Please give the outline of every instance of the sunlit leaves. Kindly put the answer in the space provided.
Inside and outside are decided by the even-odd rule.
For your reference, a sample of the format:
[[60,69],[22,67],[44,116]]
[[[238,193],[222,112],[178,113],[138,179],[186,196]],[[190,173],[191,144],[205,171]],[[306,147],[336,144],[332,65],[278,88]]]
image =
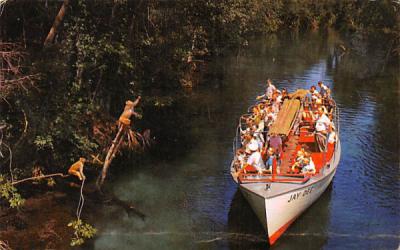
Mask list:
[[0,197],[8,201],[10,206],[10,207],[15,208],[19,207],[23,205],[25,201],[18,192],[18,191],[7,178],[2,175],[0,175]]
[[84,240],[92,238],[95,235],[97,231],[94,227],[89,224],[86,223],[79,219],[72,221],[68,224],[68,227],[72,227],[74,231],[74,236],[71,240],[70,246],[77,246],[81,245],[86,241]]

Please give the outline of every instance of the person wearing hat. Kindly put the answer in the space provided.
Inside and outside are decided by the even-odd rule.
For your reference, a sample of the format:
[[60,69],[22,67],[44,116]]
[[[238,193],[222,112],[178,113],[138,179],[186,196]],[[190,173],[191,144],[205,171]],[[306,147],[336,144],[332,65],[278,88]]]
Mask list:
[[250,143],[248,147],[251,152],[252,152],[247,161],[247,164],[252,166],[256,168],[259,174],[262,174],[265,169],[265,165],[263,161],[262,156],[259,150],[259,147],[257,143],[253,141],[253,142]]

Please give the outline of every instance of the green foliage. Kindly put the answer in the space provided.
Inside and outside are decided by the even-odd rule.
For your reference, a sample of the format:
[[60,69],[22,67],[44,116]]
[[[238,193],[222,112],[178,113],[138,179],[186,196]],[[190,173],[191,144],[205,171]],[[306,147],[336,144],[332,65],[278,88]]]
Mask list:
[[68,225],[68,227],[72,227],[74,231],[74,236],[71,240],[70,246],[77,246],[81,245],[86,241],[84,240],[92,238],[95,235],[97,231],[94,227],[89,224],[86,223],[79,219],[77,220],[71,221]]
[[[390,0],[374,1],[258,0],[186,0],[164,1],[157,0],[141,1],[100,1],[78,0],[71,1],[68,10],[57,33],[57,38],[54,46],[35,54],[39,59],[35,58],[33,63],[43,75],[43,79],[37,86],[40,91],[32,96],[30,102],[25,104],[25,98],[18,98],[18,106],[26,111],[29,124],[28,146],[34,146],[37,150],[30,161],[40,159],[49,166],[63,168],[79,157],[101,151],[108,140],[107,135],[99,140],[93,132],[98,124],[110,124],[117,119],[126,100],[133,99],[140,94],[148,100],[152,97],[159,100],[161,92],[166,96],[170,93],[175,94],[181,87],[181,80],[193,73],[192,69],[200,70],[199,63],[194,66],[189,61],[207,62],[210,56],[223,53],[227,49],[236,48],[250,44],[254,35],[272,33],[287,29],[298,31],[328,27],[332,27],[349,32],[382,30],[386,33],[400,36],[398,19],[399,5]],[[28,40],[27,45],[43,42],[43,34],[47,32],[60,6],[58,1],[48,1],[49,10],[44,13],[42,4],[25,1],[16,1],[14,5],[8,5],[8,9],[3,14],[2,32],[6,40],[15,38],[19,41]],[[14,131],[21,127],[20,120],[5,119]],[[153,103],[158,109],[169,107],[171,102],[158,100]],[[393,51],[400,54],[400,46],[397,38],[393,45]],[[22,18],[19,13],[22,8],[28,10]],[[6,134],[4,138],[8,140],[11,135]],[[23,19],[23,22],[17,22],[17,18]],[[272,40],[273,36],[269,34],[268,39]]]
[[50,149],[54,149],[53,140],[51,136],[52,135],[47,135],[43,136],[37,136],[34,141],[34,143],[39,150],[46,149],[46,148]]
[[18,192],[18,190],[12,185],[10,181],[9,181],[2,175],[0,175],[0,197],[8,201],[10,206],[10,207],[15,208],[19,207],[23,205],[25,201]]

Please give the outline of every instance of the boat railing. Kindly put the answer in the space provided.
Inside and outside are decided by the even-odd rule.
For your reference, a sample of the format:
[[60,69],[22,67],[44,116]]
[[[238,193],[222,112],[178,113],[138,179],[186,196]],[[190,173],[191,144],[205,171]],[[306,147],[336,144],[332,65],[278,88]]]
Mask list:
[[233,141],[233,148],[232,146],[234,157],[234,161],[236,158],[236,152],[239,147],[241,147],[240,134],[240,125],[238,125],[236,129],[236,133]]
[[310,175],[302,174],[265,174],[241,173],[238,177],[239,182],[242,183],[256,183],[269,182],[290,183],[303,183],[307,182],[310,178],[311,177]]
[[339,142],[338,144],[340,129],[340,111],[339,107],[338,107],[336,102],[333,99],[331,100],[334,104],[334,123],[336,127],[336,139],[337,137],[335,148],[335,153],[333,155],[332,162],[335,162],[336,156],[336,152],[338,152],[338,148]]

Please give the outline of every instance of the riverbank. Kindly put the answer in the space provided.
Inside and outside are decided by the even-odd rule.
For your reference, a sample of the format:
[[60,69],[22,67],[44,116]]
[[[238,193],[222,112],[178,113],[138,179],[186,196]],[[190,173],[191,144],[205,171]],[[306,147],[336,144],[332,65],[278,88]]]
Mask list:
[[[45,191],[41,190],[25,198],[26,200],[24,206],[19,209],[8,208],[5,206],[0,206],[0,239],[8,243],[11,249],[70,249],[70,242],[73,235],[73,230],[66,225],[71,221],[75,219],[74,217],[76,206],[72,200],[73,198],[64,192],[56,191]],[[73,196],[78,198],[78,195]]]

